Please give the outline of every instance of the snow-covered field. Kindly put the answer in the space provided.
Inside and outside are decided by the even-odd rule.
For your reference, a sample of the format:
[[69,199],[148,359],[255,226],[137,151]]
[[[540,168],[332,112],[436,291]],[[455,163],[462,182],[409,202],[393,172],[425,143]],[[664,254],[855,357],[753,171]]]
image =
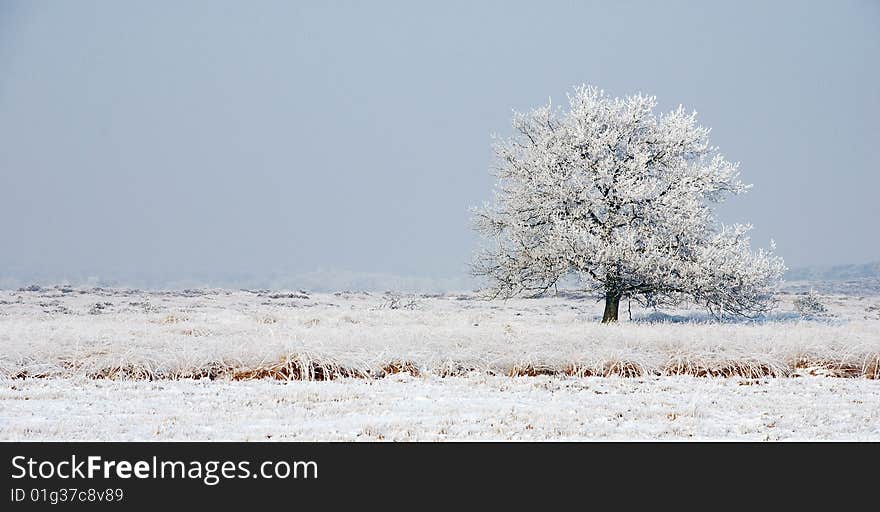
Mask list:
[[632,308],[633,319],[614,326],[598,325],[602,305],[573,295],[492,303],[467,295],[431,296],[353,293],[317,294],[298,292],[200,290],[169,292],[58,288],[0,293],[0,439],[253,439],[564,439],[603,438],[880,439],[880,295],[823,296],[829,315],[804,320],[793,312],[793,295],[782,295],[777,313],[759,322],[716,323],[696,309],[657,313]]
[[527,439],[542,440],[604,439],[738,439],[761,440],[794,439],[845,439],[880,440],[880,381],[815,377],[753,380],[734,378],[658,377],[640,378],[512,377],[477,375],[469,377],[414,377],[402,374],[379,380],[345,379],[324,382],[300,381],[285,383],[270,380],[234,382],[206,381],[116,381],[41,379],[6,381],[0,389],[0,439],[9,440],[395,440]]
[[378,376],[401,369],[444,376],[461,375],[475,371],[496,374],[564,373],[579,376],[615,374],[634,375],[694,374],[759,376],[814,372],[878,375],[877,358],[880,353],[880,296],[839,296],[823,298],[832,316],[802,321],[792,310],[792,296],[782,296],[779,310],[767,321],[747,323],[711,323],[701,311],[679,311],[668,314],[634,311],[634,320],[611,326],[599,324],[600,305],[589,299],[567,297],[489,302],[467,295],[430,297],[356,293],[320,294],[212,290],[151,293],[132,291],[50,289],[30,292],[0,292],[0,375],[10,377],[184,378],[189,377],[250,378],[265,375],[283,378],[319,379],[340,376]]

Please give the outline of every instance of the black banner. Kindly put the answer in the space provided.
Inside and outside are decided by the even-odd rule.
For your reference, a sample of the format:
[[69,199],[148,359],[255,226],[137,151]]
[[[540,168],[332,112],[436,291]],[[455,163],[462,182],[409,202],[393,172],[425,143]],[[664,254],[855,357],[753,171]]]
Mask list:
[[880,444],[610,443],[365,443],[0,443],[5,491],[0,510],[39,509],[120,509],[149,507],[246,509],[273,504],[338,508],[344,504],[357,507],[384,503],[392,509],[428,503],[462,506],[477,498],[488,502],[522,504],[524,500],[576,499],[588,503],[597,498],[652,503],[671,493],[708,492],[728,497],[730,492],[776,494],[790,501],[832,491],[836,487],[872,494],[877,485],[876,469],[880,456]]

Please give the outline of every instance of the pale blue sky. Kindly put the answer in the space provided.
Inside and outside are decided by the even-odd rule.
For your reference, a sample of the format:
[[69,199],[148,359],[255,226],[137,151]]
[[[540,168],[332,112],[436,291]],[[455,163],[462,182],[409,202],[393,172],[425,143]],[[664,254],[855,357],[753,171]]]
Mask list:
[[772,236],[790,266],[880,260],[880,156],[880,2],[556,2],[464,1],[410,2],[0,1],[0,276],[145,275],[175,280],[192,274],[305,272],[317,269],[440,277],[464,276],[476,243],[467,208],[490,198],[490,133],[508,134],[511,109],[527,109],[552,99],[561,103],[573,85],[590,82],[615,94],[652,93],[666,110],[680,104],[697,110],[725,155],[741,162],[742,177],[756,188],[721,209],[722,220],[754,222],[754,245],[765,247]]

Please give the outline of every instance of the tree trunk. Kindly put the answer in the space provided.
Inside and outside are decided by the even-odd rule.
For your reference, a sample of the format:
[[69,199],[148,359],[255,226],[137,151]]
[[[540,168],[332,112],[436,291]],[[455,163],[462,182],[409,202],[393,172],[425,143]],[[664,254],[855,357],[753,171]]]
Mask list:
[[607,292],[605,299],[605,306],[602,323],[610,323],[618,321],[618,314],[621,296],[620,292]]

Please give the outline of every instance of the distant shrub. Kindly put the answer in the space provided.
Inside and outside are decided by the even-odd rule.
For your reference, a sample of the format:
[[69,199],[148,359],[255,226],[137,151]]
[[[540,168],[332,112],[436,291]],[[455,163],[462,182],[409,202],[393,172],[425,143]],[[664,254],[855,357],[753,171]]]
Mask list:
[[810,292],[795,299],[794,303],[795,309],[800,316],[805,317],[824,316],[828,314],[828,309],[820,300],[819,295],[812,290]]
[[406,298],[396,293],[390,292],[386,292],[386,301],[378,309],[394,309],[392,310],[400,309],[413,310],[418,309],[419,303],[416,299],[410,298]]

